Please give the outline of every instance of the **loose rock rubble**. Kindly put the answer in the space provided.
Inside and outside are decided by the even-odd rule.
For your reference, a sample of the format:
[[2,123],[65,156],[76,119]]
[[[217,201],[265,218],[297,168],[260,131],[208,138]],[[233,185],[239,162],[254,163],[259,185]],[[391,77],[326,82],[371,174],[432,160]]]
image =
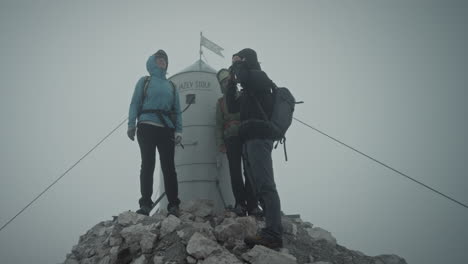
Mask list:
[[265,226],[264,221],[251,217],[238,217],[230,212],[214,213],[213,202],[206,200],[196,200],[181,204],[181,214],[180,218],[160,212],[150,216],[143,216],[130,211],[124,212],[112,220],[101,222],[89,230],[85,235],[81,236],[78,243],[65,258],[64,264],[198,264],[407,264],[404,259],[395,255],[382,255],[374,257],[367,256],[359,251],[350,250],[339,245],[331,233],[308,222],[303,222],[298,215],[282,217],[284,232],[283,238],[284,248],[277,251],[261,246],[256,246],[251,249],[246,246],[243,240],[246,236],[254,235],[261,228]]

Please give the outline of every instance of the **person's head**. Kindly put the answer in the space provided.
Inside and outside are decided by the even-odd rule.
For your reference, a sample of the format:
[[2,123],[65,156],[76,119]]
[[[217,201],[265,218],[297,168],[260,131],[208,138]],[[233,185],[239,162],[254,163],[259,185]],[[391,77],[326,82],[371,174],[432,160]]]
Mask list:
[[233,55],[232,58],[232,62],[233,64],[240,61],[245,61],[245,58],[241,58],[237,53]]
[[167,70],[168,64],[168,57],[165,51],[163,50],[158,50],[154,55],[156,62],[157,67],[161,68],[159,69]]
[[216,76],[217,76],[218,81],[220,84],[220,88],[222,93],[225,94],[225,92],[226,92],[230,77],[230,73],[228,69],[222,68],[224,69],[219,70]]
[[233,55],[232,60],[233,64],[239,61],[243,61],[247,66],[249,69],[262,70],[258,61],[257,54],[254,50],[249,48],[246,48]]

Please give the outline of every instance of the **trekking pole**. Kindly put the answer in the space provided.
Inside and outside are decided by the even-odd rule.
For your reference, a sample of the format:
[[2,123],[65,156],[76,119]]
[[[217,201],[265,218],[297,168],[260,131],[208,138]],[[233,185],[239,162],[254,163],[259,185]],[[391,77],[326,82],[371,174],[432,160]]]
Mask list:
[[150,211],[154,209],[155,206],[156,208],[156,206],[163,198],[166,194],[164,191],[161,195],[153,204]]
[[[190,101],[186,107],[184,107],[186,108],[182,110],[181,113],[183,113],[194,103],[195,99],[195,97],[192,97]],[[184,146],[181,141],[178,145],[179,145],[183,148],[181,149],[184,149]]]

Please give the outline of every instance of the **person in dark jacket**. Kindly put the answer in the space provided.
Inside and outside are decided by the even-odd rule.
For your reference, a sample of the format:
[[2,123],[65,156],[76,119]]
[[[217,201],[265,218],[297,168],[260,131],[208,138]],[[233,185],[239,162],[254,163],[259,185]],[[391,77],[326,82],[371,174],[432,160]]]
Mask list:
[[[272,90],[275,86],[273,82],[269,79],[266,73],[262,71],[258,61],[256,52],[252,49],[246,48],[233,55],[233,63],[231,67],[231,81],[226,94],[226,100],[229,112],[236,112],[240,111],[240,118],[241,124],[239,130],[239,135],[243,144],[243,151],[246,161],[246,167],[247,175],[255,187],[257,197],[262,201],[266,225],[256,236],[245,238],[245,242],[248,246],[261,245],[271,248],[279,248],[283,246],[282,239],[281,206],[279,197],[274,179],[271,153],[273,146],[273,129],[268,121],[272,113],[274,100]],[[238,97],[237,84],[241,85],[242,89]]]
[[262,211],[258,208],[258,201],[255,196],[255,193],[248,177],[246,177],[244,182],[242,174],[242,144],[239,135],[238,135],[240,123],[240,113],[238,112],[229,113],[226,102],[226,92],[229,82],[230,74],[227,69],[221,69],[217,74],[217,76],[223,96],[218,99],[216,106],[216,140],[219,151],[227,154],[232,190],[235,200],[235,205],[232,211],[239,216],[245,216],[246,214],[258,217],[262,215]]
[[141,195],[139,202],[140,208],[137,213],[145,215],[149,215],[153,204],[151,198],[153,191],[153,177],[155,165],[156,149],[158,149],[164,181],[165,190],[168,201],[168,205],[167,209],[170,214],[177,216],[179,215],[178,183],[174,160],[175,150],[175,146],[181,142],[182,138],[182,120],[178,92],[166,78],[166,74],[168,62],[168,56],[163,50],[159,50],[147,60],[147,69],[151,76],[140,78],[135,88],[129,109],[128,127],[127,134],[129,138],[133,141],[136,133],[141,155],[140,185]]

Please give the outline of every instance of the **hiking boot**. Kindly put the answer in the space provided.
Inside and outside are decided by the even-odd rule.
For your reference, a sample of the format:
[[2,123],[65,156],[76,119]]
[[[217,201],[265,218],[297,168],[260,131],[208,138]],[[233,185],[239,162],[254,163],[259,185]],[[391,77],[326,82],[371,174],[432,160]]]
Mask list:
[[168,208],[168,212],[167,216],[172,215],[179,218],[180,214],[179,206],[175,205],[172,206],[169,206]]
[[239,204],[238,204],[232,209],[232,213],[233,212],[238,216],[243,217],[241,216],[246,216],[247,209],[246,208],[246,207]]
[[144,206],[146,205],[142,206],[141,205],[140,209],[139,209],[135,212],[138,214],[140,214],[148,216],[152,209],[150,206]]
[[255,208],[248,211],[248,213],[249,216],[254,216],[256,218],[262,218],[264,215],[263,211],[258,207]]
[[281,238],[277,239],[266,237],[260,234],[256,234],[258,235],[247,237],[245,237],[244,241],[246,245],[250,248],[252,248],[256,245],[260,245],[276,250],[283,247],[283,242]]

